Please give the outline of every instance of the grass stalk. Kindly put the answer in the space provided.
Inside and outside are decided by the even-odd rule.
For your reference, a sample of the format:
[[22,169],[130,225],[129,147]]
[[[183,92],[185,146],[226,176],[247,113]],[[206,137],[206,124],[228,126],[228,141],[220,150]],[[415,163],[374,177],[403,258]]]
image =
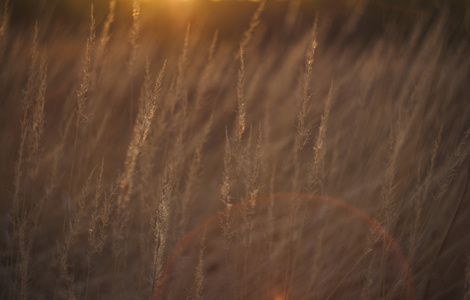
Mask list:
[[88,118],[87,106],[89,105],[90,93],[91,93],[90,88],[92,85],[93,71],[93,64],[92,53],[95,45],[96,33],[96,29],[93,4],[91,6],[89,36],[87,40],[85,52],[80,86],[77,92],[76,113],[76,129],[72,159],[70,170],[68,193],[71,193],[73,178],[74,180],[74,171],[76,156],[76,152],[78,144],[78,138],[82,123],[86,121]]
[[[253,35],[256,29],[259,25],[261,21],[260,18],[262,13],[265,9],[267,0],[262,0],[259,5],[257,9],[253,15],[248,28],[244,33],[242,40],[239,47],[245,49],[253,38]],[[240,52],[240,56],[244,55],[242,54],[244,53]]]

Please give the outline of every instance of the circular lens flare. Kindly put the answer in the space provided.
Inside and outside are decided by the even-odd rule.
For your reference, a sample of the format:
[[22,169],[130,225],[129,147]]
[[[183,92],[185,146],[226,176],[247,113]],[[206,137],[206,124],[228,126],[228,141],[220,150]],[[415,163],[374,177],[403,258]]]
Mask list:
[[[283,201],[293,201],[306,200],[314,202],[325,203],[337,208],[344,210],[362,219],[382,240],[391,250],[395,259],[399,265],[405,286],[406,299],[416,299],[415,288],[410,267],[406,258],[397,242],[376,220],[363,211],[347,203],[331,198],[323,196],[309,194],[289,193],[279,193],[276,194],[261,196],[255,199],[256,203],[268,200]],[[192,231],[177,245],[175,250],[171,255],[164,266],[160,276],[157,278],[153,295],[153,300],[162,299],[162,289],[168,273],[175,261],[192,239],[210,225],[214,224],[218,224],[218,220],[222,217],[249,206],[253,203],[253,200],[246,200],[234,205],[229,208],[214,215]],[[287,299],[282,295],[276,294],[274,297],[275,300]]]

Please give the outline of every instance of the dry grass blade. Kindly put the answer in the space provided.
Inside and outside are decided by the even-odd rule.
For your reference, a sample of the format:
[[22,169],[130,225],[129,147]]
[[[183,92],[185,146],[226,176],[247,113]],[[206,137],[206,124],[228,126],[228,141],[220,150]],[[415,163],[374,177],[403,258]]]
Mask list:
[[76,111],[76,129],[74,145],[70,170],[70,174],[68,191],[70,195],[72,187],[72,182],[74,178],[77,144],[78,144],[79,133],[82,129],[82,125],[88,121],[88,117],[90,101],[91,89],[93,84],[92,81],[94,75],[93,58],[92,53],[95,45],[96,35],[96,28],[93,5],[91,5],[90,14],[90,18],[89,35],[86,44],[83,66],[80,85],[77,92]]
[[[15,165],[13,201],[11,206],[12,232],[12,242],[9,251],[9,259],[7,267],[12,269],[16,277],[19,271],[20,283],[20,290],[18,296],[22,299],[27,299],[29,296],[29,282],[30,278],[31,250],[33,239],[33,232],[37,229],[35,219],[42,207],[38,207],[41,202],[35,203],[31,200],[27,201],[26,194],[30,191],[34,191],[34,184],[38,174],[38,168],[40,156],[40,143],[44,130],[44,116],[45,97],[47,82],[47,69],[44,56],[38,49],[38,28],[36,25],[31,50],[31,59],[25,88],[23,90],[22,105],[23,103],[23,117],[20,122],[21,126],[21,134],[17,160]],[[15,260],[14,256],[15,246],[18,251],[18,263],[14,269],[11,263]]]
[[199,259],[199,261],[197,267],[196,266],[195,283],[196,287],[194,291],[194,299],[199,300],[203,299],[204,283],[204,258],[205,244],[207,228],[204,228],[204,229],[200,244]]
[[110,38],[110,32],[111,26],[114,21],[115,17],[115,14],[116,0],[111,0],[109,3],[109,11],[102,29],[100,41],[100,48],[99,53],[104,54],[106,48],[107,48]]
[[238,145],[241,143],[242,137],[245,130],[246,108],[246,101],[244,89],[245,85],[245,66],[244,55],[242,46],[240,46],[239,54],[240,56],[240,66],[238,74],[237,95],[238,104],[237,119],[237,141]]
[[137,59],[137,53],[140,46],[139,41],[141,30],[142,23],[141,16],[141,0],[132,0],[132,27],[129,36],[130,44],[131,48],[128,66],[129,73],[131,76],[134,75],[135,69],[135,63]]
[[77,117],[76,122],[77,130],[79,129],[82,123],[88,119],[88,115],[86,109],[89,104],[90,94],[91,93],[90,88],[92,86],[93,72],[93,62],[92,53],[94,49],[96,40],[96,28],[93,5],[91,5],[90,22],[89,36],[87,40],[83,64],[83,68],[80,87],[77,93]]
[[[259,25],[261,21],[260,19],[261,15],[264,10],[265,9],[267,0],[262,0],[259,5],[252,18],[250,22],[249,28],[244,32],[244,35],[240,45],[241,48],[245,49],[249,43],[252,39],[254,32]],[[242,53],[240,53],[241,57]]]
[[300,6],[300,5],[302,1],[300,0],[291,0],[293,1],[289,1],[289,3],[287,11],[284,22],[284,30],[289,33],[291,32],[296,21]]
[[[437,192],[433,200],[433,214],[437,213],[438,208],[441,204],[441,202],[456,174],[458,168],[464,161],[467,157],[470,151],[468,148],[468,144],[470,139],[470,127],[465,132],[459,144],[452,155],[447,162],[447,168],[445,177],[440,184]],[[430,219],[428,218],[425,223],[428,224]]]
[[324,169],[325,144],[327,125],[328,120],[330,112],[331,105],[333,94],[333,79],[330,84],[330,87],[327,99],[325,105],[323,115],[322,115],[317,137],[313,148],[314,152],[314,157],[310,172],[310,190],[312,194],[323,193]]
[[194,201],[194,193],[198,186],[199,180],[198,180],[201,167],[202,152],[213,124],[213,114],[211,114],[208,121],[207,121],[197,142],[197,145],[192,158],[191,163],[187,172],[186,177],[187,177],[183,194],[181,209],[181,214],[179,222],[178,221],[179,233],[177,234],[180,238],[185,233],[187,229],[187,225],[189,217],[190,206]]
[[302,100],[300,109],[298,113],[297,123],[298,139],[296,143],[296,152],[301,152],[307,143],[311,133],[311,129],[306,126],[305,122],[308,115],[311,109],[311,105],[310,101],[312,97],[310,90],[311,90],[310,85],[312,73],[312,69],[314,61],[315,50],[317,46],[316,31],[316,21],[312,33],[313,39],[308,50],[306,57],[305,64],[305,68],[303,82],[303,89]]
[[154,227],[154,243],[155,247],[153,252],[154,256],[154,269],[153,284],[160,278],[164,262],[164,255],[167,250],[168,234],[170,227],[171,208],[173,200],[173,196],[175,185],[174,168],[171,161],[165,168],[163,175],[160,200],[155,216]]
[[59,266],[62,279],[66,283],[68,290],[68,295],[69,299],[76,299],[75,279],[70,262],[71,250],[74,247],[77,237],[81,231],[81,224],[86,212],[86,201],[91,191],[91,182],[94,174],[94,170],[92,170],[85,183],[76,201],[77,209],[74,213],[67,229],[59,246]]
[[428,192],[431,182],[436,163],[437,156],[439,147],[441,143],[442,135],[442,126],[441,126],[435,141],[430,162],[423,183],[418,186],[416,205],[415,207],[416,213],[410,239],[410,252],[408,255],[408,260],[412,262],[414,261],[417,248],[418,232],[422,231],[422,215],[423,207],[425,203],[425,197],[427,197]]
[[[230,175],[232,171],[232,151],[229,138],[227,128],[225,131],[225,137],[224,166],[221,189],[221,201],[223,204],[225,210],[229,210],[232,206],[232,202],[230,194],[231,190],[231,179]],[[221,225],[223,229],[224,233],[224,247],[225,249],[229,248],[232,235],[232,231],[230,221],[230,214],[228,213],[222,216]]]
[[207,96],[207,92],[209,84],[212,79],[213,73],[215,67],[214,62],[214,55],[215,55],[218,36],[218,29],[214,34],[208,53],[207,64],[205,64],[203,71],[202,70],[200,81],[197,88],[196,96],[192,110],[193,118],[192,122],[196,122],[195,118],[199,115],[204,98]]
[[134,183],[133,176],[137,160],[142,150],[144,144],[146,140],[158,105],[158,101],[160,96],[166,64],[165,62],[158,76],[152,93],[150,99],[145,99],[141,104],[134,128],[132,138],[127,152],[124,175],[121,180],[120,184],[121,192],[118,201],[118,205],[122,210],[129,200],[132,192]]

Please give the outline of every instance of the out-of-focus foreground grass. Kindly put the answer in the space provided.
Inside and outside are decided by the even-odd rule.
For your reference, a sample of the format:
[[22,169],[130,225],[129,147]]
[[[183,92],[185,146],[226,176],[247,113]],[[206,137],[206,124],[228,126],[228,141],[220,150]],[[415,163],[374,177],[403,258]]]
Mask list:
[[[0,252],[0,298],[5,299],[347,299],[368,298],[469,299],[470,274],[468,264],[470,209],[468,200],[470,113],[468,8],[464,2],[412,1],[303,2],[299,1],[225,2],[191,1],[184,2],[96,1],[92,7],[88,1],[11,1],[2,7],[0,34]],[[329,198],[310,198],[299,194],[322,195]],[[361,216],[354,207],[373,218]]]

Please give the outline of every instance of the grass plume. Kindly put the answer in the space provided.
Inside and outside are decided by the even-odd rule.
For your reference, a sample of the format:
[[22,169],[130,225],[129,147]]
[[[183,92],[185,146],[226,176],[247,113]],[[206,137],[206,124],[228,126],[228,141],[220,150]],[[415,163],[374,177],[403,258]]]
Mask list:
[[469,227],[468,184],[470,106],[464,104],[470,92],[468,46],[461,3],[444,4],[444,11],[423,0],[392,7],[362,1],[353,5],[346,3],[246,1],[109,1],[91,6],[67,1],[59,3],[2,1],[0,17],[0,190],[5,201],[0,201],[0,299],[220,299],[354,299],[358,298],[413,299],[457,299],[468,296],[468,252]]

